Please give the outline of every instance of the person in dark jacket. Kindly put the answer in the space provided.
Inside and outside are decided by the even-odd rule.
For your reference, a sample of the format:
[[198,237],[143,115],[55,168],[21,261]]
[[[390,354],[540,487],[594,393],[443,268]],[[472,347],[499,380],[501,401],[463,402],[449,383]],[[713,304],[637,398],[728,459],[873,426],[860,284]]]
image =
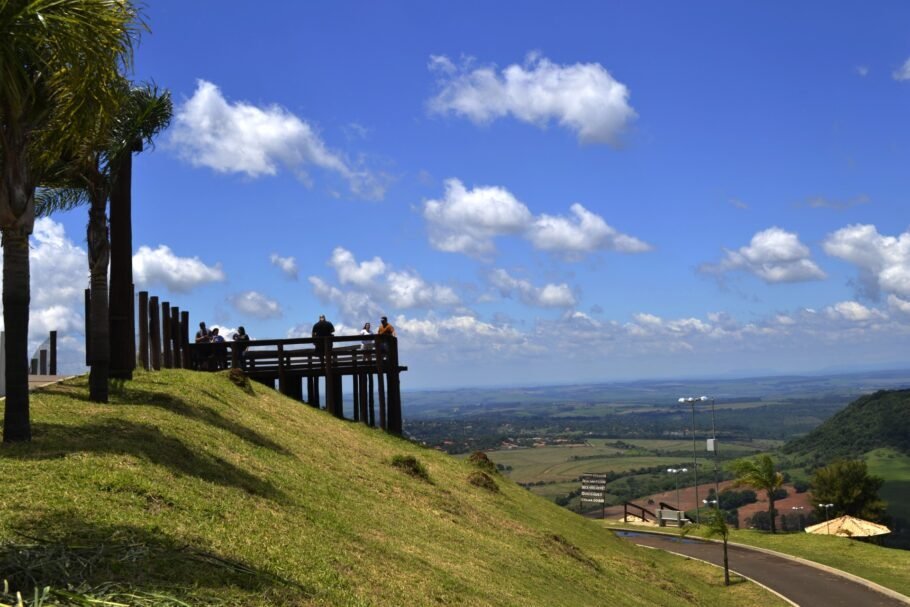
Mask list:
[[322,338],[332,337],[335,331],[335,327],[331,322],[327,321],[324,315],[320,315],[318,322],[313,325],[312,332],[312,337],[318,340],[314,343],[317,353],[322,354],[325,350],[325,340],[321,339]]

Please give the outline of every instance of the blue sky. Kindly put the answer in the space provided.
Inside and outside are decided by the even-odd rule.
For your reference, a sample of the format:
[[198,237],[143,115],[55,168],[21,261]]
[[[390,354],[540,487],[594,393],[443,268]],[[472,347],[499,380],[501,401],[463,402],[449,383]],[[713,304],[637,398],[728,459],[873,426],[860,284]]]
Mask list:
[[[134,77],[172,90],[177,112],[172,128],[134,162],[134,265],[138,285],[191,311],[192,317],[230,330],[242,324],[256,338],[304,335],[321,312],[345,333],[386,313],[398,329],[409,388],[483,384],[521,384],[905,366],[910,328],[910,120],[910,5],[903,3],[772,3],[395,3],[274,3],[161,1],[145,10],[151,30],[137,48]],[[33,252],[33,338],[58,327],[75,366],[81,342],[85,211],[78,210],[38,223]]]

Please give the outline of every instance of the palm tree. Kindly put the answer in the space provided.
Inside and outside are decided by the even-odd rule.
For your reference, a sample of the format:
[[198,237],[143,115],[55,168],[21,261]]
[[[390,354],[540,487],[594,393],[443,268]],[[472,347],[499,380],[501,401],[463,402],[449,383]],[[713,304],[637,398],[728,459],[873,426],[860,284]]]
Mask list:
[[766,491],[769,503],[770,528],[772,533],[776,532],[774,511],[775,493],[783,485],[783,475],[775,469],[774,463],[769,455],[765,454],[753,460],[745,459],[732,462],[730,468],[736,477],[735,486],[748,486],[758,490]]
[[138,24],[136,11],[129,0],[0,0],[0,228],[4,260],[3,277],[3,301],[6,338],[6,371],[7,387],[3,437],[5,442],[31,440],[27,369],[28,321],[30,300],[28,242],[35,219],[35,192],[50,167],[68,154],[76,140],[101,116],[108,114],[116,105],[112,84],[118,79],[121,68],[130,61]]
[[[730,581],[728,559],[728,541],[730,530],[726,520],[724,511],[717,508],[712,508],[705,519],[704,528],[706,537],[721,537],[723,545],[724,579],[726,587],[730,585]],[[681,535],[685,536],[699,527],[694,526],[690,526],[683,529]]]
[[131,204],[132,153],[143,151],[143,144],[151,144],[155,136],[168,127],[173,111],[170,92],[166,90],[161,92],[153,85],[145,85],[131,89],[115,124],[108,153],[111,168],[110,212],[111,265],[110,272],[110,320],[111,376],[122,379],[131,379],[135,363],[133,298]]
[[[125,79],[118,84],[121,93],[119,110],[109,119],[101,117],[77,147],[74,155],[57,166],[48,187],[40,189],[37,198],[37,215],[43,215],[85,204],[89,205],[89,218],[87,230],[88,256],[91,289],[90,308],[90,333],[88,337],[90,372],[90,399],[96,402],[107,402],[111,360],[111,318],[108,295],[108,269],[111,259],[111,241],[108,228],[107,201],[114,201],[113,193],[124,170],[137,143],[149,142],[169,121],[171,106],[169,93],[160,93],[152,86],[131,88]],[[129,324],[126,329],[127,349],[123,357],[134,361]],[[131,274],[131,244],[125,251]],[[127,306],[131,305],[130,280],[127,284]],[[120,368],[127,367],[127,361],[120,360]]]

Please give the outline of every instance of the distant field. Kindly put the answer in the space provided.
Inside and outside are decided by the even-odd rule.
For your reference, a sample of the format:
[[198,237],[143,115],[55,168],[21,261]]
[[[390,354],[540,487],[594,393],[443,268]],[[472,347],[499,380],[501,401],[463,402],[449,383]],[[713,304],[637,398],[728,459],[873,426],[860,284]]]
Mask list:
[[[507,474],[511,480],[521,483],[557,481],[568,481],[588,472],[626,472],[640,468],[654,466],[668,466],[680,463],[679,457],[631,456],[609,456],[617,450],[603,449],[599,455],[596,448],[585,447],[570,447],[552,446],[546,447],[495,451],[487,454],[495,463],[513,467]],[[585,459],[573,459],[573,457],[585,457]]]
[[[585,473],[617,472],[622,473],[647,467],[684,465],[689,462],[692,445],[691,440],[655,439],[623,439],[622,443],[633,446],[632,450],[615,447],[617,439],[589,439],[585,445],[571,446],[551,446],[490,451],[488,455],[495,463],[512,467],[506,473],[510,479],[520,483],[549,482],[563,482],[572,480]],[[777,441],[754,441],[750,442],[736,442],[720,446],[729,455],[739,456],[773,447]],[[704,442],[698,439],[699,457],[705,457]],[[534,493],[551,494],[553,490],[538,491]]]
[[870,473],[886,480],[880,492],[880,497],[888,502],[888,512],[894,516],[910,521],[910,456],[903,454],[891,449],[878,449],[867,453],[866,459]]

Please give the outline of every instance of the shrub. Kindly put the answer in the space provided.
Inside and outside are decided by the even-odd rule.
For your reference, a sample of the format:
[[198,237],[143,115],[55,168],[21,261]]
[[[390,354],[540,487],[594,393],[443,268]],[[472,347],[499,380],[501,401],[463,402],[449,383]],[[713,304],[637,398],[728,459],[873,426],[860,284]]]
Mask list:
[[497,467],[483,451],[476,451],[467,458],[468,462],[474,466],[482,470],[491,474],[498,474]]
[[483,472],[476,471],[471,473],[468,478],[468,482],[473,485],[494,493],[499,493],[500,489],[492,477]]
[[426,481],[431,482],[428,472],[421,462],[415,457],[410,455],[394,455],[391,461],[392,465],[409,475]]
[[793,483],[794,489],[796,493],[803,493],[807,491],[811,486],[807,481],[799,480]]
[[252,394],[252,388],[248,377],[242,369],[238,368],[231,368],[228,373],[228,377],[230,381],[248,393]]

